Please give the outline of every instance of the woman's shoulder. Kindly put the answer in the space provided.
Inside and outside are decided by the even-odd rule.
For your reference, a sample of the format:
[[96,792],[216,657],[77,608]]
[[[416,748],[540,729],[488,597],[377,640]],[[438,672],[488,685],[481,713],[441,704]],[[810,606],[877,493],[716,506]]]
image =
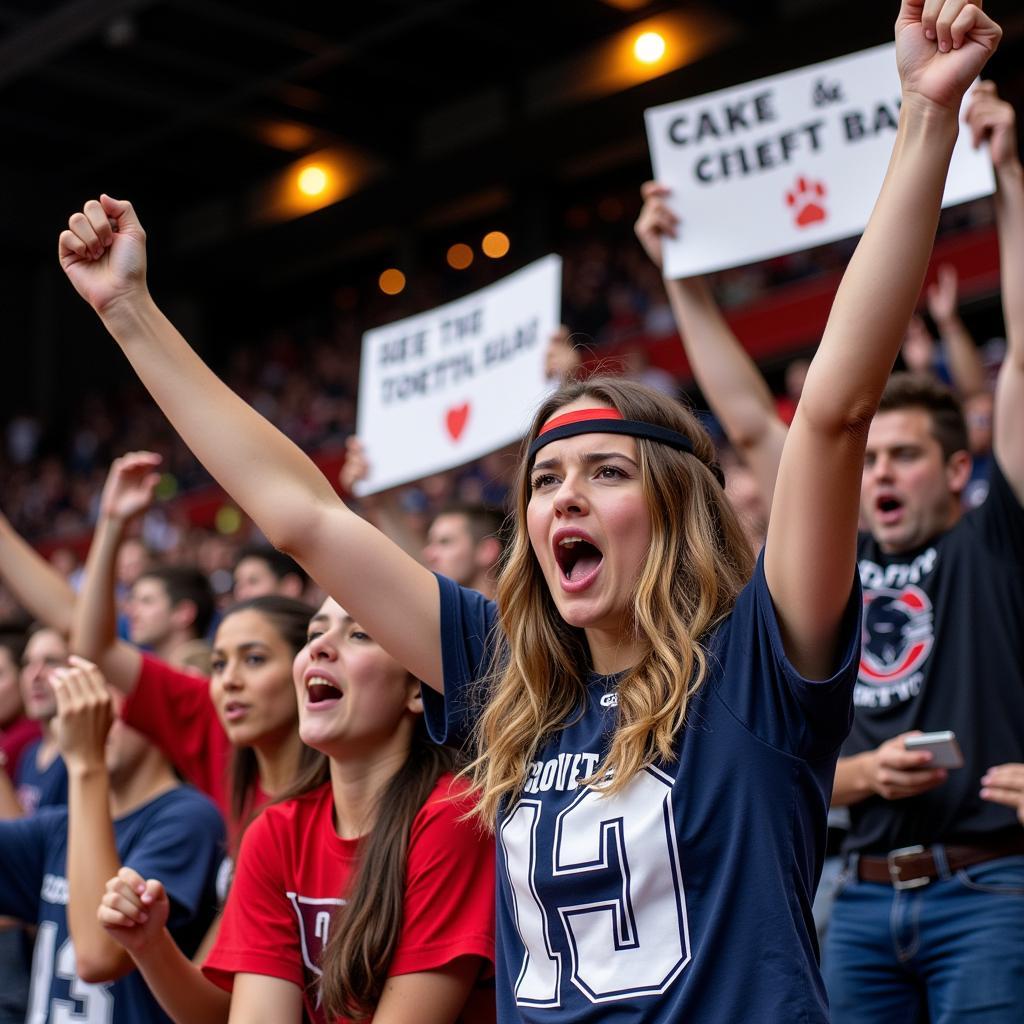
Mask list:
[[465,820],[472,813],[476,805],[476,799],[470,782],[465,778],[453,772],[446,772],[440,776],[431,793],[416,816],[414,831],[430,828],[477,828],[476,819]]
[[255,831],[256,834],[274,832],[303,826],[323,813],[325,805],[330,805],[332,798],[330,783],[325,782],[305,792],[289,798],[265,804],[255,816],[246,831],[246,836]]

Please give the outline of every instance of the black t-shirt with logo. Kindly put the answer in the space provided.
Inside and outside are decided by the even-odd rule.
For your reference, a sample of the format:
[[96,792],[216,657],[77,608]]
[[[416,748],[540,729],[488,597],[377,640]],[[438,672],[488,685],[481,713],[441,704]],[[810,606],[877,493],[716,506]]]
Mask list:
[[964,768],[951,770],[945,784],[915,798],[888,800],[875,796],[851,807],[852,827],[845,844],[845,850],[878,853],[916,844],[967,843],[1022,833],[1014,810],[980,799],[981,777],[990,766],[1024,761],[1024,509],[993,459],[989,496],[983,505],[970,511],[952,528],[917,550],[886,556],[869,534],[860,536],[858,555],[864,603],[861,665],[854,696],[855,720],[843,757],[870,750],[906,730],[954,730],[965,758]]

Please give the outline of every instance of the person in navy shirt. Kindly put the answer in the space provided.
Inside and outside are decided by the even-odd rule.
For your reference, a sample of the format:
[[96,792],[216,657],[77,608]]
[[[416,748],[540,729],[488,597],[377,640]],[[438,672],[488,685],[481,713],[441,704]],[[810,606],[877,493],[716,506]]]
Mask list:
[[28,640],[22,659],[20,683],[27,716],[41,724],[43,737],[26,747],[21,757],[14,781],[18,800],[24,814],[30,815],[44,807],[65,805],[67,801],[67,774],[53,734],[53,722],[56,711],[56,704],[50,681],[53,671],[65,663],[69,653],[66,638],[53,628],[44,626],[35,631]]
[[896,23],[896,50],[903,95],[893,158],[870,223],[848,266],[784,448],[764,555],[756,571],[738,520],[724,497],[710,439],[687,410],[639,384],[603,379],[560,390],[535,417],[519,479],[513,538],[493,609],[443,583],[348,509],[308,458],[210,373],[158,309],[145,286],[146,236],[131,204],[104,194],[73,215],[58,244],[61,264],[75,288],[97,313],[187,444],[276,547],[292,555],[390,653],[448,702],[431,717],[472,736],[479,815],[497,830],[501,863],[496,981],[500,1020],[824,1024],[829,1014],[817,967],[809,898],[822,860],[829,784],[850,718],[860,597],[855,578],[858,492],[867,431],[923,281],[964,93],[998,43],[1000,29],[976,6],[953,0],[927,8],[906,0]]
[[70,777],[69,808],[45,807],[30,817],[0,823],[0,914],[37,924],[27,1024],[76,1019],[116,1024],[167,1021],[122,948],[107,936],[96,917],[107,879],[124,864],[163,879],[172,903],[170,928],[187,953],[194,952],[211,922],[216,906],[215,878],[223,855],[224,827],[213,803],[176,779],[168,762],[139,734],[116,722],[111,730],[111,701],[96,668],[78,660],[76,667],[54,673],[59,710],[55,728]]

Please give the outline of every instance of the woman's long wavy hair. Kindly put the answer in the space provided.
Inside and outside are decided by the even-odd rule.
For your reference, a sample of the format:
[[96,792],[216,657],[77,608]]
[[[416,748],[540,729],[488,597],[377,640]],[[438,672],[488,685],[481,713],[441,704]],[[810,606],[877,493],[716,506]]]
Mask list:
[[[361,841],[358,866],[343,896],[346,901],[332,917],[328,940],[321,955],[319,987],[325,1016],[329,1021],[341,1017],[359,1021],[372,1015],[381,995],[402,927],[406,885],[407,854],[413,822],[444,773],[457,771],[463,764],[455,750],[431,743],[421,718],[416,724],[407,758],[379,795],[373,828]],[[329,760],[320,753],[290,790],[274,802],[293,799],[330,781]]]
[[[623,417],[668,427],[691,439],[694,455],[646,439],[636,439],[640,475],[651,522],[651,544],[633,595],[633,629],[646,652],[618,683],[618,723],[606,760],[586,783],[602,785],[609,794],[622,790],[639,770],[656,761],[671,762],[676,756],[675,738],[685,721],[689,701],[706,679],[709,658],[704,644],[712,630],[730,613],[739,592],[752,575],[753,557],[739,522],[714,473],[714,445],[693,414],[676,401],[638,383],[620,378],[595,377],[564,385],[539,408],[524,445],[524,454],[544,423],[562,407],[584,396],[616,409]],[[485,705],[474,735],[474,759],[468,770],[480,800],[475,813],[492,828],[500,807],[515,798],[526,782],[528,767],[542,743],[584,711],[590,660],[584,631],[566,623],[556,608],[527,533],[527,509],[531,494],[531,467],[524,455],[518,478],[514,530],[498,579],[497,596],[502,634],[480,696]]]
[[[303,602],[289,597],[277,595],[266,595],[239,602],[226,612],[221,621],[241,612],[252,611],[262,616],[276,631],[291,649],[293,657],[305,646],[309,621],[316,610]],[[241,824],[248,822],[255,810],[255,793],[259,778],[259,769],[255,751],[250,747],[233,747],[229,770],[230,808],[234,821]],[[323,756],[302,744],[297,776],[301,777]],[[290,688],[294,685],[289,676],[287,684]]]

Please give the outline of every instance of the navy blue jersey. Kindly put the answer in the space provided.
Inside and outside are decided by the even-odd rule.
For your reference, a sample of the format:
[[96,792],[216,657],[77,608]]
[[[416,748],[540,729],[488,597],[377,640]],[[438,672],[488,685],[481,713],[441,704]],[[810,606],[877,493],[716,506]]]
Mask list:
[[[541,746],[521,796],[502,811],[496,828],[499,862],[497,977],[499,1021],[738,1024],[822,1024],[828,1020],[827,1001],[819,973],[811,905],[824,855],[826,820],[838,751],[850,727],[858,656],[860,593],[854,584],[842,631],[841,668],[826,682],[810,682],[799,675],[784,654],[777,621],[760,560],[753,578],[739,596],[733,611],[708,641],[710,673],[691,703],[686,725],[677,738],[678,760],[641,771],[620,794],[610,799],[579,783],[601,764],[617,720],[616,677],[591,677],[585,710]],[[495,606],[441,577],[442,644],[447,701],[424,687],[428,724],[436,741],[454,738],[472,720],[472,682],[488,665],[487,639],[495,623]]]
[[[45,808],[32,817],[0,823],[0,914],[38,923],[27,1024],[75,1020],[95,1024],[137,1024],[169,1021],[135,970],[114,983],[86,984],[76,976],[75,957],[66,919],[68,888],[66,873],[67,839],[67,808]],[[209,925],[217,905],[215,883],[224,841],[224,826],[214,804],[189,786],[179,786],[114,822],[116,845],[123,864],[164,883],[172,904],[168,925],[179,946],[191,956]]]
[[68,785],[66,768],[62,758],[58,756],[41,772],[37,766],[37,754],[42,741],[37,741],[24,749],[15,781],[17,796],[25,814],[30,815],[44,807],[64,807],[67,803]]

